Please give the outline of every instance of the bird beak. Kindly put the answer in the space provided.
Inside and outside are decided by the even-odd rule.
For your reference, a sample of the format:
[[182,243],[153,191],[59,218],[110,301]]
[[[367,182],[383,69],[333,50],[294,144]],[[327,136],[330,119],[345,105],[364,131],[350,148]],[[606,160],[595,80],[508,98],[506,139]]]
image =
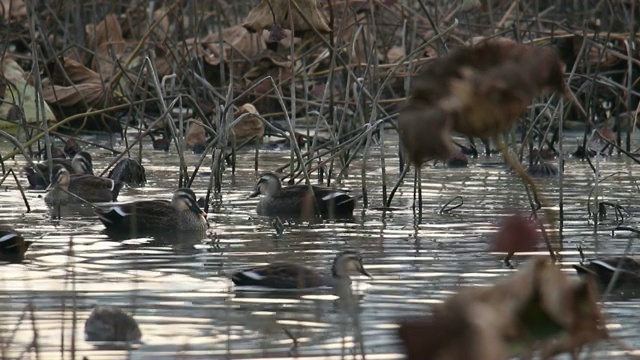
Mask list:
[[360,265],[358,271],[362,274],[370,278],[372,278],[372,277],[364,268],[360,263]]
[[190,207],[191,210],[195,213],[201,216],[206,219],[207,218],[207,214],[201,209],[199,207],[197,204],[192,204]]
[[252,198],[256,197],[260,195],[260,191],[261,190],[257,189],[248,197]]

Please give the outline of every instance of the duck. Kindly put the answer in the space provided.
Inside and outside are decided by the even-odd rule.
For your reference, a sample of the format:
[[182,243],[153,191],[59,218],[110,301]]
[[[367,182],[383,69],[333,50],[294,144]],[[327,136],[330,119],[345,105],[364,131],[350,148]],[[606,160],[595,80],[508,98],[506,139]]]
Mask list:
[[198,206],[195,193],[190,188],[178,188],[174,193],[171,201],[161,200],[146,200],[100,206],[95,210],[97,215],[108,231],[132,233],[136,232],[173,231],[177,230],[184,231],[205,231],[208,227],[206,215]]
[[619,272],[617,279],[612,289],[617,293],[627,293],[640,292],[640,262],[630,257],[606,257],[589,260],[587,264],[572,265],[580,276],[590,276],[594,277],[598,284],[601,291],[605,291],[613,277],[617,268]]
[[558,176],[559,171],[557,167],[551,163],[545,162],[540,162],[526,168],[526,173],[535,178],[539,178],[554,177]]
[[[71,159],[62,159],[56,158],[52,159],[53,166],[60,165],[64,167],[70,174],[83,174],[94,175],[91,155],[85,151],[80,151]],[[34,164],[44,177],[44,178],[31,166],[25,166],[24,171],[31,189],[46,189],[50,184],[50,177],[51,173],[49,167],[48,162]]]
[[94,307],[90,315],[85,322],[84,332],[86,341],[117,342],[140,342],[142,334],[137,323],[133,317],[118,307],[110,306],[99,306]]
[[24,260],[24,256],[29,247],[34,242],[25,240],[21,234],[10,227],[5,225],[0,225],[0,261],[14,263],[19,263]]
[[135,159],[126,158],[119,161],[111,170],[107,176],[109,178],[116,181],[130,185],[139,186],[146,184],[146,177],[145,168]]
[[62,165],[59,164],[54,166],[48,191],[45,197],[45,203],[50,206],[57,206],[66,205],[72,203],[79,203],[83,202],[70,194],[71,193],[91,203],[98,202],[111,202],[117,199],[122,183],[114,180],[87,174],[70,174],[68,170]]
[[[279,177],[273,173],[266,173],[261,175],[250,197],[256,197],[260,195],[264,195],[257,204],[256,211],[260,216],[295,218],[310,218],[313,214],[331,218],[348,218],[353,216],[356,200],[345,191],[319,186],[313,186],[313,195],[309,190],[309,186],[301,184],[282,188]],[[315,199],[316,209],[313,201],[312,194]]]
[[245,269],[232,274],[231,278],[234,284],[238,286],[257,286],[276,289],[305,289],[329,286],[331,287],[343,284],[351,284],[350,273],[357,272],[368,277],[372,277],[364,268],[361,256],[355,251],[348,250],[338,253],[333,262],[331,270],[331,274],[320,273],[313,269],[299,264],[283,263],[275,263],[267,265]]

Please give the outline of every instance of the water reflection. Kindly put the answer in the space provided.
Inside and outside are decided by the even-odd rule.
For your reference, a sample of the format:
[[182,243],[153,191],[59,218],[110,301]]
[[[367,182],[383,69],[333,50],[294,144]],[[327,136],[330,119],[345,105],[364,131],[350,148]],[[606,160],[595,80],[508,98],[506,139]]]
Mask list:
[[[89,207],[65,208],[61,219],[53,221],[39,191],[26,192],[32,211],[28,213],[18,190],[11,184],[0,199],[0,223],[10,225],[34,242],[22,264],[0,265],[0,334],[13,334],[7,355],[17,359],[33,340],[34,331],[25,306],[32,304],[39,349],[44,359],[62,358],[61,346],[68,355],[73,345],[79,358],[99,359],[226,358],[242,359],[299,357],[306,358],[340,359],[357,354],[364,348],[368,359],[400,359],[395,323],[397,318],[428,313],[430,304],[438,303],[462,286],[488,285],[511,271],[502,264],[500,255],[489,252],[488,235],[494,231],[500,219],[513,208],[527,208],[528,202],[521,183],[495,157],[474,159],[466,170],[427,166],[423,171],[423,223],[415,224],[411,207],[414,192],[410,180],[400,187],[392,203],[393,211],[374,210],[382,207],[382,180],[376,167],[367,173],[369,210],[357,204],[353,221],[284,223],[283,233],[278,236],[269,219],[255,214],[256,200],[248,199],[258,174],[288,162],[288,152],[261,151],[259,173],[253,170],[254,152],[249,150],[237,159],[236,175],[224,174],[221,194],[212,199],[207,233],[198,235],[161,233],[127,236],[107,233]],[[363,255],[365,267],[374,278],[356,277],[350,301],[328,289],[301,292],[261,291],[234,288],[229,276],[236,270],[279,261],[303,263],[317,269],[327,269],[337,251],[346,248],[356,249]],[[580,260],[575,246],[580,245],[589,258],[596,251],[620,255],[626,247],[630,234],[611,236],[609,223],[602,223],[596,232],[586,210],[594,175],[586,164],[570,157],[566,164],[563,182],[565,220],[563,232],[566,251],[562,260],[568,267]],[[122,306],[135,316],[143,333],[143,344],[134,351],[100,349],[84,341],[83,324],[95,304]],[[144,144],[143,156],[148,182],[147,187],[123,189],[118,200],[167,199],[177,187],[177,155],[154,152],[150,144]],[[633,165],[614,157],[599,163],[603,176],[625,170],[600,185],[600,199],[623,205],[633,215],[638,198]],[[637,301],[606,303],[605,308],[612,333],[632,348],[640,348],[638,338]],[[594,349],[593,358],[623,357],[617,346],[604,343]],[[558,204],[558,179],[548,179],[540,184],[545,196]],[[465,204],[450,213],[438,214],[438,210],[454,196],[461,196]],[[198,197],[205,196],[209,178],[198,176],[192,187]],[[96,168],[105,168],[111,155],[93,148]],[[355,190],[362,188],[358,176],[349,176],[339,187]],[[387,186],[397,180],[398,167],[386,168]],[[4,165],[18,169],[25,163],[19,158]],[[187,154],[187,162],[192,168],[198,156]],[[530,254],[514,258],[516,268]],[[390,155],[387,164],[397,165],[397,157]],[[8,153],[7,144],[0,144],[0,152]]]

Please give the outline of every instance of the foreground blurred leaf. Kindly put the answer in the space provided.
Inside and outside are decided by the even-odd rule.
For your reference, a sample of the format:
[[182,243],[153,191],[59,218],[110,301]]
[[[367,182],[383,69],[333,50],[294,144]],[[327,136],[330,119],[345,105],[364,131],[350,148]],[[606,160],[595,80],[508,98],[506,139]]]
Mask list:
[[[546,259],[539,258],[530,261],[519,271],[490,287],[464,289],[441,304],[434,307],[432,316],[423,319],[406,321],[401,324],[399,333],[405,345],[409,359],[492,360],[507,359],[510,355],[529,354],[539,349],[545,359],[562,352],[571,352],[575,357],[583,345],[608,337],[591,282],[571,279],[555,265]],[[424,338],[425,333],[436,334],[433,342]]]

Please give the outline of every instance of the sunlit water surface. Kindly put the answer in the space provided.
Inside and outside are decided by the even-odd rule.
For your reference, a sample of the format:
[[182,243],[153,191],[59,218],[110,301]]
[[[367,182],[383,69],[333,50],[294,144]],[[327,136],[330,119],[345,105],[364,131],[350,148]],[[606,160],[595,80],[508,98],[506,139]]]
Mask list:
[[[495,157],[472,159],[467,169],[448,169],[440,165],[426,167],[422,170],[424,206],[422,223],[414,225],[412,181],[406,181],[395,196],[391,212],[382,212],[382,176],[379,147],[372,147],[366,169],[368,209],[359,201],[354,222],[286,225],[284,234],[278,237],[269,220],[255,214],[256,200],[248,198],[255,182],[254,150],[248,149],[239,156],[235,176],[228,168],[223,177],[222,193],[209,213],[210,230],[205,238],[187,239],[143,237],[125,240],[109,238],[91,211],[66,214],[60,221],[50,219],[40,191],[28,191],[29,213],[11,176],[4,181],[0,198],[0,223],[12,225],[34,242],[23,264],[0,265],[0,336],[7,347],[6,358],[18,358],[33,345],[44,359],[70,358],[72,349],[78,358],[101,359],[222,358],[245,359],[278,358],[332,359],[350,358],[364,350],[368,359],[400,359],[402,350],[395,335],[397,319],[428,313],[430,305],[441,301],[464,285],[488,285],[512,271],[503,266],[500,254],[488,252],[488,241],[500,218],[514,210],[529,207],[522,183]],[[294,294],[235,289],[228,274],[245,267],[280,261],[302,262],[327,271],[337,251],[356,248],[363,254],[366,268],[374,278],[355,277],[353,289],[358,301],[349,305],[328,290]],[[596,232],[587,212],[588,197],[595,180],[588,164],[568,156],[562,186],[564,194],[564,266],[573,275],[569,265],[580,261],[576,248],[580,245],[588,256],[623,254],[631,236],[628,232],[611,235],[612,221],[602,223]],[[131,350],[106,348],[84,341],[84,321],[95,304],[119,305],[135,315],[143,334],[143,343]],[[153,151],[150,143],[145,143],[142,156],[149,184],[142,188],[124,188],[118,200],[149,198],[168,199],[178,184],[178,157],[173,149],[168,153]],[[615,155],[598,162],[601,173],[600,198],[624,206],[633,216],[626,222],[633,227],[639,195],[635,177],[637,165]],[[631,349],[640,349],[639,301],[604,303],[610,331]],[[391,132],[385,148],[387,192],[398,178],[397,141]],[[260,151],[260,172],[288,163],[289,151]],[[340,187],[362,192],[361,171],[364,161],[355,162]],[[592,358],[612,358],[624,355],[620,346],[602,343],[589,350]],[[560,185],[556,178],[539,181],[544,192],[557,205]],[[105,168],[114,158],[105,151],[91,147],[97,172]],[[455,196],[461,196],[465,205],[448,214],[438,214],[438,209]],[[192,187],[199,196],[205,196],[210,177],[198,175]],[[20,155],[4,164],[18,171],[26,164]],[[192,172],[197,156],[189,153],[186,158]],[[8,142],[1,142],[0,154],[13,150]],[[519,255],[513,263],[516,267],[527,258]],[[95,141],[107,143],[105,138],[88,137]],[[26,187],[26,179],[20,174],[19,181]]]

